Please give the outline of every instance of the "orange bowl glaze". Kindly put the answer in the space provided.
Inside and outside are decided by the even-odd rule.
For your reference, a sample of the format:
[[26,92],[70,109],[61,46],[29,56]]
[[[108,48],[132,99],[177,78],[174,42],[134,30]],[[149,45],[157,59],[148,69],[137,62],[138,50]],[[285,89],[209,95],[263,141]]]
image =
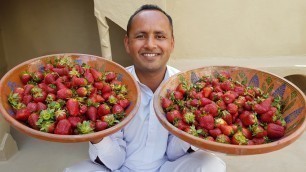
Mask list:
[[[299,88],[287,80],[271,73],[255,69],[232,66],[209,66],[200,68],[194,69],[179,73],[173,76],[159,87],[154,96],[154,108],[157,116],[162,125],[173,134],[183,140],[199,148],[214,151],[230,154],[241,155],[262,154],[280,149],[295,141],[304,132],[306,124],[305,117],[306,112],[305,105],[305,96]],[[232,79],[244,83],[248,86],[255,86],[261,88],[265,93],[269,93],[273,96],[280,96],[285,103],[283,116],[287,124],[285,136],[278,140],[266,144],[256,145],[236,145],[219,143],[202,139],[189,134],[177,128],[167,121],[165,114],[161,106],[161,97],[165,97],[168,90],[174,90],[180,82],[179,78],[182,76],[189,82],[194,83],[202,76],[214,75],[215,72],[220,72],[225,71],[230,73]]]
[[[116,63],[101,57],[96,56],[92,55],[82,54],[69,53],[65,54],[60,54],[48,55],[32,59],[24,62],[18,65],[6,73],[3,77],[0,82],[0,90],[1,94],[0,105],[0,111],[4,118],[9,122],[11,126],[24,133],[36,138],[56,142],[83,142],[97,139],[102,138],[109,135],[114,133],[122,128],[133,118],[137,111],[139,107],[140,101],[140,93],[139,88],[137,84],[132,75],[128,72],[123,67]],[[19,77],[21,72],[25,71],[34,72],[32,71],[42,70],[44,65],[49,61],[59,57],[63,57],[65,56],[69,56],[78,64],[86,63],[90,66],[101,71],[112,71],[118,73],[118,79],[127,86],[128,92],[127,98],[130,100],[130,104],[126,111],[127,116],[119,123],[114,126],[107,129],[101,131],[88,134],[78,135],[60,135],[47,133],[35,130],[21,123],[14,118],[14,113],[7,99],[9,94],[15,87],[23,85]]]

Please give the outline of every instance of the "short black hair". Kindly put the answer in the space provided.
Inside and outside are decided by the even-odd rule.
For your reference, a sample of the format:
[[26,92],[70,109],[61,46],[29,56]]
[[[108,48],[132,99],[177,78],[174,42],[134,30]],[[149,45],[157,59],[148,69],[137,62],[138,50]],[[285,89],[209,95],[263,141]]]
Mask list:
[[167,14],[164,10],[162,10],[159,6],[150,4],[147,4],[142,6],[132,14],[128,21],[127,28],[127,35],[129,35],[129,33],[131,26],[133,18],[140,12],[146,10],[156,10],[162,12],[168,19],[171,27],[172,35],[173,33],[173,24],[171,16]]

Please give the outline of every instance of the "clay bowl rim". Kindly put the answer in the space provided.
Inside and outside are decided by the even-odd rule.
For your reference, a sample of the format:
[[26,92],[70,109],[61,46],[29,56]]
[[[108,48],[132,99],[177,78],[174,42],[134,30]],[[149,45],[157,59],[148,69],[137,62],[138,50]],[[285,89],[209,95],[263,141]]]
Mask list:
[[128,124],[130,120],[134,117],[139,108],[141,100],[140,93],[140,89],[136,81],[133,77],[125,68],[118,64],[105,58],[99,56],[87,54],[77,53],[59,53],[57,54],[53,54],[41,56],[25,61],[16,66],[11,69],[1,78],[0,83],[0,90],[2,90],[2,86],[4,83],[5,78],[11,75],[17,69],[25,65],[27,65],[45,58],[51,57],[55,56],[55,57],[67,55],[78,56],[78,58],[82,58],[82,56],[93,57],[101,60],[111,64],[119,68],[127,74],[131,78],[132,82],[135,86],[138,93],[136,99],[135,106],[125,118],[119,123],[114,126],[109,128],[102,131],[81,135],[61,135],[42,132],[31,128],[14,119],[5,109],[1,102],[0,105],[0,111],[2,115],[10,125],[21,132],[36,138],[48,141],[57,142],[67,143],[80,142],[84,142],[89,141],[95,139],[102,138],[106,136],[114,133],[118,131]]
[[304,118],[302,124],[293,132],[285,137],[275,141],[269,143],[257,145],[240,145],[226,144],[205,140],[189,134],[177,128],[167,121],[164,111],[161,107],[160,97],[160,92],[166,88],[166,84],[171,81],[174,80],[181,74],[194,71],[195,70],[203,70],[206,68],[210,68],[215,69],[219,68],[226,69],[242,69],[253,70],[258,72],[262,72],[273,76],[287,83],[299,92],[302,96],[304,100],[304,104],[306,104],[306,97],[302,91],[294,84],[286,79],[281,77],[277,75],[266,71],[248,67],[234,66],[215,65],[213,66],[205,66],[184,71],[182,71],[172,76],[157,89],[154,95],[154,101],[153,105],[154,107],[155,113],[161,123],[169,132],[182,139],[186,138],[191,139],[194,141],[193,145],[202,149],[206,149],[212,151],[218,152],[235,155],[246,155],[261,154],[270,152],[278,150],[292,143],[296,140],[302,135],[305,130],[306,126],[306,120],[305,118],[306,114],[304,114]]

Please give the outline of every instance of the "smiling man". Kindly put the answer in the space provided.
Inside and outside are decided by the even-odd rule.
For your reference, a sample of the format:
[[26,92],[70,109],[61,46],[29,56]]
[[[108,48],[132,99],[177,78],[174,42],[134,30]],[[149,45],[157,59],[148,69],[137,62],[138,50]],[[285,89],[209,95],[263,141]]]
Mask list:
[[165,81],[171,76],[179,72],[177,69],[166,65],[169,59],[174,47],[173,26],[171,17],[158,7],[153,5],[144,5],[131,16],[127,28],[127,33],[124,39],[124,43],[127,53],[131,56],[134,65],[126,69],[134,76],[138,83],[141,91],[141,103],[138,112],[128,125],[118,132],[112,135],[96,140],[89,142],[89,151],[90,161],[85,161],[76,165],[66,169],[66,171],[76,172],[95,171],[120,171],[127,172],[131,171],[170,172],[202,171],[209,172],[222,172],[226,171],[226,166],[224,162],[213,154],[205,151],[199,150],[193,151],[190,144],[181,140],[170,133],[160,124],[155,114],[153,107],[153,96],[155,91],[163,81]]

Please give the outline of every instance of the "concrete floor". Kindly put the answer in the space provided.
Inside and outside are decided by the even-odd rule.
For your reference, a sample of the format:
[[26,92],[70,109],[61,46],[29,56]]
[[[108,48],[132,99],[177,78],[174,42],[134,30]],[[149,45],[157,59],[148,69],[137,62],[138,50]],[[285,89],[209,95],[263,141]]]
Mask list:
[[[88,159],[88,143],[57,143],[40,140],[38,140],[23,134],[12,128],[11,133],[18,144],[19,152],[12,157],[8,161],[0,162],[0,172],[7,172],[61,172],[66,167],[86,159]],[[305,147],[306,143],[306,132],[296,141],[283,149],[277,151],[258,155],[240,156],[228,155],[219,153],[215,153],[226,162],[228,168],[227,172],[256,172],[260,171],[263,172],[267,171],[290,172],[306,172],[306,165],[305,161],[306,157],[306,151]]]

